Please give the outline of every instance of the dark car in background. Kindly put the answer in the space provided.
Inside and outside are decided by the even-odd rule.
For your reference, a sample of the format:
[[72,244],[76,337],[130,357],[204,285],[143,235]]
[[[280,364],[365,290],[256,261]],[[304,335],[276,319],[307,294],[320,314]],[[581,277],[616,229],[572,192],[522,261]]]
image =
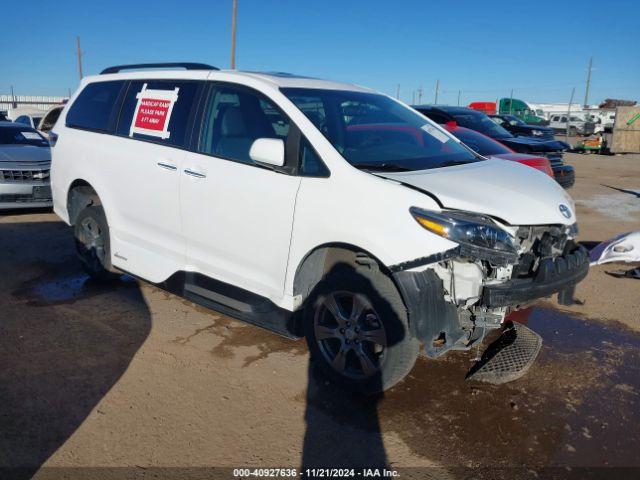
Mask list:
[[502,160],[513,161],[526,165],[542,172],[553,178],[554,174],[551,168],[549,160],[545,157],[524,154],[515,152],[504,145],[476,131],[463,127],[459,126],[454,122],[449,122],[443,127],[461,141],[467,146],[481,155],[488,158],[497,158]]
[[456,122],[457,125],[477,131],[501,143],[516,152],[534,155],[540,155],[546,157],[550,162],[556,181],[565,188],[570,188],[575,182],[575,173],[573,167],[565,164],[563,160],[563,151],[569,148],[567,144],[561,141],[522,136],[515,136],[496,123],[484,113],[463,107],[435,105],[416,105],[412,107],[437,123],[444,125],[448,122]]
[[51,155],[49,143],[43,136],[32,127],[19,123],[0,121],[0,210],[19,208],[39,208],[52,206],[52,197],[50,183],[50,175]]
[[537,138],[554,140],[554,129],[547,126],[539,125],[529,125],[517,116],[508,114],[494,114],[489,116],[494,122],[501,126],[515,136],[529,136]]

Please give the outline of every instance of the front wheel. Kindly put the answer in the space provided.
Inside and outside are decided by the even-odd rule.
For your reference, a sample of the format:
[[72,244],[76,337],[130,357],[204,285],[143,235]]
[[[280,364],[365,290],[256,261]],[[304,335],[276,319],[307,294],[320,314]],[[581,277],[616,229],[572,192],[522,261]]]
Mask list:
[[329,274],[315,289],[305,309],[305,335],[313,358],[328,377],[349,389],[368,394],[381,392],[393,386],[405,377],[412,368],[418,355],[419,342],[410,334],[406,309],[398,290],[390,279],[376,268],[347,269]]
[[77,255],[85,271],[91,278],[102,281],[118,279],[122,275],[114,272],[111,266],[109,229],[104,212],[101,206],[90,206],[83,209],[79,214],[74,227],[75,242]]

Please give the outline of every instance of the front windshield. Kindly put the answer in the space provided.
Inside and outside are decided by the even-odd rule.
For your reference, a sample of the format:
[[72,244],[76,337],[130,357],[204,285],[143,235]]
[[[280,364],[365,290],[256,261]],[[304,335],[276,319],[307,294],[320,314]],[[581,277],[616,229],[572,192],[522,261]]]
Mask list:
[[456,121],[459,125],[469,129],[478,131],[492,138],[511,138],[512,136],[509,132],[485,115],[480,113],[468,112],[470,113],[454,113],[453,115]]
[[48,141],[40,134],[35,130],[26,126],[16,126],[13,125],[9,126],[0,126],[0,145],[27,145],[44,147],[48,147],[49,145]]
[[351,91],[295,88],[280,89],[306,116],[324,135],[349,163],[361,169],[396,171],[423,170],[480,161],[480,159],[445,133],[427,121],[419,114],[384,95]]

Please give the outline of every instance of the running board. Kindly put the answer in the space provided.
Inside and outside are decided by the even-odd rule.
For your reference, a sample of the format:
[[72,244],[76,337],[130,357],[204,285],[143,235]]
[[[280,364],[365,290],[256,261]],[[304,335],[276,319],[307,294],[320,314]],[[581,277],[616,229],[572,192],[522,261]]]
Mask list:
[[517,323],[510,323],[503,331],[499,338],[490,344],[483,353],[480,360],[470,369],[466,376],[466,380],[473,380],[496,384],[501,384],[515,380],[523,376],[533,364],[539,353],[542,343],[542,338],[536,333],[524,325]]
[[300,338],[295,320],[295,314],[279,307],[268,299],[242,289],[194,272],[185,272],[182,296],[186,299],[204,307],[269,330],[292,339]]

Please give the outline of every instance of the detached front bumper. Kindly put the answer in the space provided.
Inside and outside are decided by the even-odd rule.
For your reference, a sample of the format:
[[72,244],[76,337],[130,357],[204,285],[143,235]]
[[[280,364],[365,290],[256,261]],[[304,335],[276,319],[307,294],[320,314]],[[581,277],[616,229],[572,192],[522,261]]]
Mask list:
[[484,286],[482,296],[482,304],[490,308],[521,305],[536,299],[549,296],[574,286],[586,277],[589,267],[588,251],[580,245],[574,252],[556,258],[555,260],[549,259],[542,260],[534,277],[530,278],[518,278],[499,284]]

